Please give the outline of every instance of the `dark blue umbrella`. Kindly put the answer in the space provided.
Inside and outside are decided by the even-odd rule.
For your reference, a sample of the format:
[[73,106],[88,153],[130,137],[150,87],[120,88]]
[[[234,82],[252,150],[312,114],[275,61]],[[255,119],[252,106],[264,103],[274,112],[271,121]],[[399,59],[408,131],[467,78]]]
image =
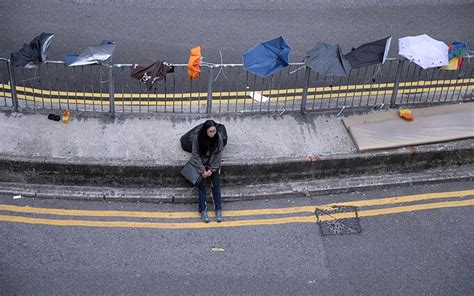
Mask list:
[[281,35],[280,37],[261,43],[257,45],[243,54],[243,66],[246,70],[255,74],[263,78],[265,78],[285,67],[289,66],[289,55],[292,50],[285,41]]
[[304,61],[306,65],[313,70],[323,75],[346,76],[348,75],[351,69],[351,66],[348,60],[343,56],[340,48],[338,44],[334,45],[323,43],[318,41],[315,46],[310,50],[306,54]]

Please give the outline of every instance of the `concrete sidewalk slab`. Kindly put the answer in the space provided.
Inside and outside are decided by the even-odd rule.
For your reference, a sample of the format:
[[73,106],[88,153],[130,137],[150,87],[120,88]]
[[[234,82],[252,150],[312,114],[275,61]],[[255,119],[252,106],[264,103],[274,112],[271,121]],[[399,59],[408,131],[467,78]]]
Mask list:
[[[48,114],[28,113],[0,113],[1,142],[0,147],[0,155],[10,157],[32,157],[47,160],[60,160],[66,162],[111,163],[127,164],[172,165],[183,164],[191,155],[181,149],[179,139],[187,131],[206,120],[207,116],[171,115],[121,115],[112,120],[107,114],[93,115],[73,112],[71,122],[67,124],[46,119]],[[325,116],[291,114],[287,115],[252,115],[212,116],[211,118],[225,125],[229,135],[229,141],[223,156],[225,162],[241,162],[252,163],[267,160],[291,158],[296,159],[307,158],[310,154],[331,155],[355,153],[356,149],[340,119],[333,116]]]

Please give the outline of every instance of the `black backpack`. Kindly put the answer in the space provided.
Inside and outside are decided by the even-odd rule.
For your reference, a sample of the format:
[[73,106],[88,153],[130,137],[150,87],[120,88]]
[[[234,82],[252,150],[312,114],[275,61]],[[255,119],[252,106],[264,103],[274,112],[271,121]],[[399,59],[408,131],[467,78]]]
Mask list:
[[[198,125],[189,131],[180,138],[181,145],[182,149],[188,152],[192,152],[192,146],[193,142],[199,131],[202,127],[203,123]],[[227,133],[226,129],[224,125],[219,123],[216,123],[217,130],[223,141],[223,145],[226,146],[227,142]]]

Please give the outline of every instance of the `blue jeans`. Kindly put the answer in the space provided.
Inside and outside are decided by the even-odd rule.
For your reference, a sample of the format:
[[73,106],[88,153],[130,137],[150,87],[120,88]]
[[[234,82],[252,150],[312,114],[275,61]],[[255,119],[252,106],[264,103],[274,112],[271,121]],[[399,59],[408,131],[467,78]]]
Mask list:
[[217,172],[213,172],[211,176],[206,178],[202,178],[202,179],[198,186],[199,188],[199,211],[200,213],[205,210],[206,210],[206,194],[208,183],[208,178],[211,178],[212,184],[212,189],[215,207],[215,210],[222,210],[221,203],[220,179],[220,177],[219,172],[215,171]]

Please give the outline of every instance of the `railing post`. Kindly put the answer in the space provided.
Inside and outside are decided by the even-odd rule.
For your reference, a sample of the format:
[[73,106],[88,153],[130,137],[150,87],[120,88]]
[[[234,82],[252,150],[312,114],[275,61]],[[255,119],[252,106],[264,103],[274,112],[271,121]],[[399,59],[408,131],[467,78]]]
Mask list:
[[398,64],[396,73],[394,85],[391,98],[390,104],[390,108],[394,108],[396,105],[396,100],[397,98],[400,81],[402,68],[403,68],[403,64],[404,64],[402,60],[398,60]]
[[208,90],[207,99],[206,112],[207,114],[211,114],[212,110],[212,96],[213,72],[213,67],[211,64],[209,67],[209,73]]
[[113,67],[113,65],[107,65],[108,69],[108,73],[109,91],[109,112],[112,114],[116,113],[115,112],[115,107],[114,88]]
[[18,112],[18,102],[16,90],[16,86],[14,74],[14,70],[11,64],[10,60],[7,60],[7,64],[8,72],[10,83],[11,96],[12,98],[13,108],[14,112]]
[[302,97],[301,104],[301,109],[300,107],[301,114],[304,114],[306,111],[307,98],[308,90],[310,75],[310,68],[306,66],[305,69],[304,84]]

